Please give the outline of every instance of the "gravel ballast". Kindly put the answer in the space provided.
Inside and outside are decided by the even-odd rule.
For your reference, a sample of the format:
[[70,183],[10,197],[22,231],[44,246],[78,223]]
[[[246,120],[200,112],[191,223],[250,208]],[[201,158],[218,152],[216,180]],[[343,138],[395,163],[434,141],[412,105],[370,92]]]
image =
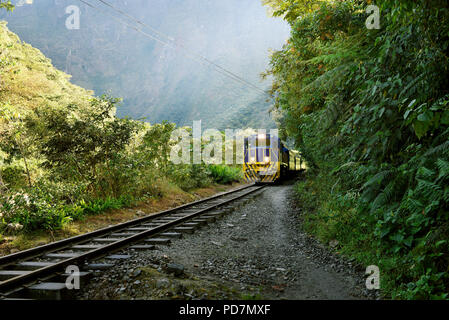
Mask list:
[[274,185],[266,188],[235,206],[234,210],[215,222],[203,226],[192,234],[185,234],[182,239],[173,239],[170,246],[157,246],[157,250],[139,251],[128,249],[118,253],[131,255],[129,259],[114,261],[114,267],[104,271],[97,271],[86,287],[82,288],[78,294],[78,299],[368,299],[377,297],[375,292],[369,291],[365,288],[364,266],[356,266],[340,257],[300,230],[299,210],[295,206],[293,185]]

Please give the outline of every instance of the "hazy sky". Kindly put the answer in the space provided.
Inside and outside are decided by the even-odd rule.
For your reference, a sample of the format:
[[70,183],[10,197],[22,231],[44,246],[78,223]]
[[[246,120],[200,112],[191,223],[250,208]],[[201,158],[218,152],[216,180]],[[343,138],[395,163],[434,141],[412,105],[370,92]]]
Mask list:
[[[269,65],[269,49],[280,49],[289,35],[289,27],[283,20],[269,17],[266,8],[261,5],[260,0],[107,0],[112,4],[151,27],[147,28],[132,21],[126,22],[143,29],[142,31],[174,45],[176,49],[155,41],[115,20],[127,19],[96,0],[85,0],[102,11],[90,8],[78,0],[22,0],[12,2],[19,5],[12,14],[1,12],[0,18],[8,20],[8,27],[25,41],[38,48],[53,61],[56,67],[72,75],[73,82],[100,94],[106,92],[125,98],[122,114],[137,117],[152,115],[157,121],[165,119],[177,122],[189,121],[195,118],[217,117],[222,113],[234,113],[258,97],[260,93],[215,71],[206,63],[199,63],[197,55],[193,60],[191,51],[202,56],[264,89],[269,86],[269,82],[260,83],[260,75]],[[67,7],[76,5],[80,11],[80,30],[67,30]]]

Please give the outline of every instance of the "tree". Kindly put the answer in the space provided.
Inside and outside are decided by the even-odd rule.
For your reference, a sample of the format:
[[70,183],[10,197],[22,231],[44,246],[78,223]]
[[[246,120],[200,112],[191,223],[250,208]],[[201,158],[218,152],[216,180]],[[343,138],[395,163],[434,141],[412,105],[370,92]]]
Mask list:
[[98,179],[97,169],[100,164],[108,166],[114,155],[124,150],[138,126],[136,122],[128,119],[120,119],[115,116],[115,107],[120,100],[106,96],[92,99],[91,108],[84,110],[75,105],[70,105],[66,108],[56,109],[41,108],[37,110],[34,117],[28,119],[28,126],[38,133],[40,142],[42,146],[40,151],[46,160],[44,165],[49,168],[58,169],[60,174],[64,177],[73,179],[75,177],[92,183]]
[[[27,177],[29,187],[32,186],[31,178],[28,161],[29,157],[33,154],[33,137],[27,130],[23,117],[20,113],[14,111],[13,107],[5,103],[0,109],[0,149],[6,152],[8,156],[7,157],[6,162],[10,162],[15,158],[22,159],[23,161]],[[0,173],[0,180],[3,185],[3,180]]]
[[322,0],[262,0],[262,4],[268,6],[272,15],[276,17],[282,17],[291,24],[295,22],[297,18],[306,14],[310,13],[319,8],[319,5],[326,1]]
[[[270,73],[274,76],[272,91],[278,110],[282,113],[281,128],[289,136],[295,138],[297,146],[313,170],[308,179],[326,182],[320,185],[320,195],[349,206],[352,210],[337,211],[330,216],[326,211],[332,206],[327,203],[320,222],[327,227],[340,224],[345,228],[334,232],[342,240],[353,239],[351,234],[344,234],[343,229],[352,230],[362,241],[374,243],[372,251],[385,257],[392,257],[408,271],[395,276],[393,286],[400,297],[425,298],[447,298],[448,286],[447,263],[449,219],[447,214],[449,206],[449,68],[448,50],[449,46],[449,3],[443,0],[409,1],[378,0],[374,3],[380,8],[382,29],[368,29],[365,24],[367,18],[366,7],[373,2],[368,0],[327,1],[269,0],[265,2],[275,8],[275,15],[283,15],[292,27],[290,38],[281,50],[272,54]],[[302,5],[306,3],[320,6],[311,11]]]
[[170,151],[171,145],[170,137],[172,133],[175,128],[175,124],[165,121],[160,124],[155,124],[150,127],[146,132],[143,138],[143,142],[140,148],[144,155],[145,159],[150,163],[156,168],[160,169],[161,172],[166,173],[169,161],[168,159]]
[[[0,3],[0,9],[4,8],[5,9],[8,11],[13,11],[14,7],[14,5],[12,5],[10,0],[4,1],[6,0],[1,0]],[[1,169],[0,172],[0,194],[6,188],[4,183],[3,181]],[[0,139],[3,136],[1,126],[0,128]],[[1,84],[1,80],[0,82]],[[0,142],[1,144],[1,140]]]
[[0,0],[0,9],[6,9],[8,11],[13,11],[14,9],[14,5],[12,5],[10,0]]

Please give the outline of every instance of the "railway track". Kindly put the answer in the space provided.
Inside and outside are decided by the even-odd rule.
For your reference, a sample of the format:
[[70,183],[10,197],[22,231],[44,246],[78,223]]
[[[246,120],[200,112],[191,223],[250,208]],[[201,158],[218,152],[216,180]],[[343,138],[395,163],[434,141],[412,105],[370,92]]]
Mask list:
[[[96,264],[87,265],[88,262],[103,258],[118,259],[124,256],[112,254],[128,247],[138,250],[154,250],[156,245],[165,245],[170,243],[171,239],[181,237],[183,233],[193,233],[196,228],[205,223],[213,221],[223,214],[231,204],[265,187],[252,184],[220,194],[171,209],[85,234],[16,253],[0,258],[0,299],[34,298],[33,292],[62,290],[69,275],[64,273],[68,266],[77,266],[81,269],[88,270],[100,269],[106,265]],[[80,272],[81,276],[88,275],[88,272]]]

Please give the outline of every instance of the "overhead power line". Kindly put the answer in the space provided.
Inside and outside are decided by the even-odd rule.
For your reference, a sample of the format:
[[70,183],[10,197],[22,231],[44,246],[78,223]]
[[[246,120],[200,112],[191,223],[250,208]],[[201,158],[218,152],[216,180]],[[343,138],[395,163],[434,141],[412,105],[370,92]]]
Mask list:
[[[177,43],[179,44],[175,45],[190,53],[196,56],[210,64],[221,70],[238,79],[257,90],[262,91],[263,93],[267,93],[264,90],[247,81],[234,73],[224,68],[212,61],[201,55],[190,50],[181,44]],[[103,0],[96,0],[102,3],[111,8],[117,12],[145,27],[151,30],[158,35],[164,37],[170,41],[174,41],[174,38],[170,37],[170,36],[159,31],[140,20],[128,14],[122,10],[113,5],[107,1]]]
[[[112,18],[114,20],[142,34],[147,37],[160,43],[166,46],[168,46],[174,49],[176,49],[176,47],[169,43],[151,35],[136,27],[122,20],[99,8],[84,0],[78,0],[83,3],[96,10],[106,14]],[[190,56],[192,59],[204,64],[204,62],[199,60],[194,56]],[[222,74],[224,74],[217,70],[215,70]],[[237,79],[233,79],[238,81],[240,81]],[[227,76],[226,74],[223,75]]]
[[[128,19],[133,21],[144,27],[149,29],[158,36],[150,34],[135,26],[112,15],[108,12],[101,9],[84,0],[78,0],[95,10],[99,11],[108,15],[118,22],[138,32],[151,39],[171,48],[175,49],[180,48],[186,52],[190,58],[199,62],[213,67],[214,70],[219,73],[240,83],[250,87],[268,96],[267,92],[246,80],[232,72],[201,55],[190,50],[181,44],[174,44],[170,43],[175,41],[173,38],[161,32],[130,15],[106,1],[102,0],[97,0]],[[160,39],[165,38],[166,40]]]

